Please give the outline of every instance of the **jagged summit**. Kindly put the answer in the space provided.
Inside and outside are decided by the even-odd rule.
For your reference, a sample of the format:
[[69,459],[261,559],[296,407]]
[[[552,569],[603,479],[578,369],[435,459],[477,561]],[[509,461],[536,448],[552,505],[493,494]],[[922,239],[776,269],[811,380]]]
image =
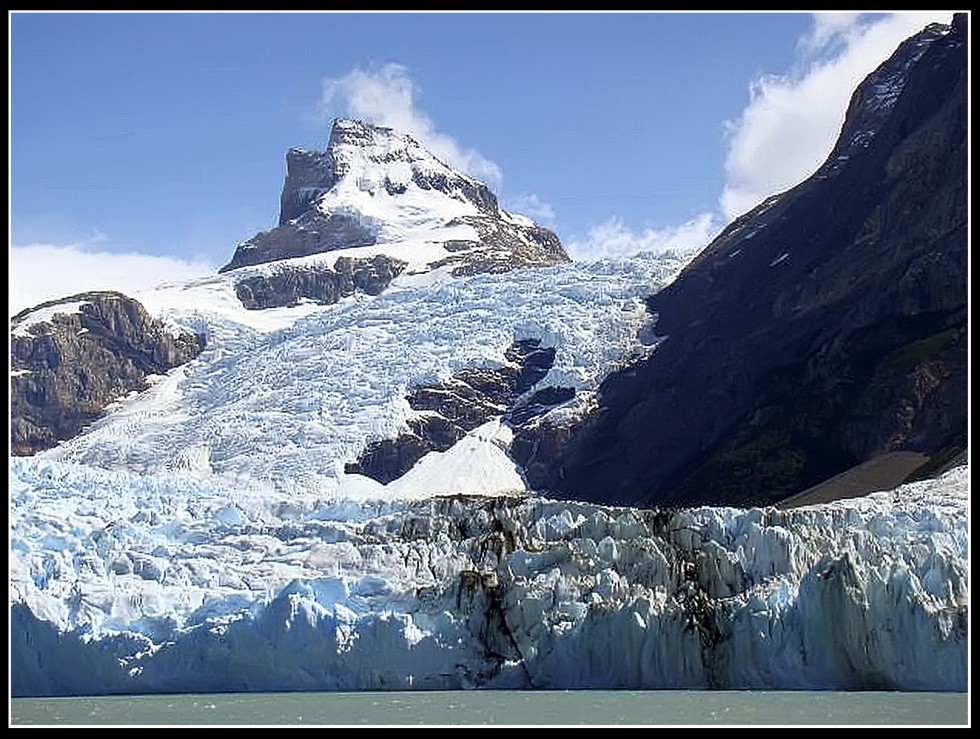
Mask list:
[[225,272],[239,268],[352,248],[374,246],[391,258],[405,260],[405,252],[420,240],[429,247],[420,263],[412,266],[417,272],[447,266],[455,273],[500,272],[523,266],[548,266],[569,261],[556,235],[524,217],[510,214],[500,208],[496,197],[486,185],[450,167],[405,133],[357,120],[336,119],[325,152],[293,148],[286,155],[287,173],[280,200],[279,225],[240,244],[230,262],[219,270]]
[[[333,201],[343,196],[356,197],[355,191],[374,199],[384,195],[391,197],[405,194],[412,185],[424,191],[431,191],[433,202],[447,197],[460,202],[459,215],[473,214],[472,209],[489,216],[500,216],[497,199],[486,185],[449,167],[428,151],[409,135],[392,129],[351,119],[335,119],[326,152],[318,152],[293,147],[287,154],[287,177],[281,197],[279,225],[283,225],[316,205],[318,200],[347,179],[349,187],[340,187]],[[431,207],[432,214],[442,211],[440,207]],[[374,210],[384,206],[378,198]],[[452,209],[452,204],[443,204],[444,208]]]
[[[940,50],[939,55],[953,54],[961,42],[956,39],[966,36],[965,19],[955,14],[950,25],[936,23],[930,24],[917,34],[905,40],[890,57],[886,60],[857,87],[851,97],[843,126],[833,150],[816,175],[827,176],[839,170],[841,166],[853,156],[867,149],[876,133],[885,127],[887,119],[891,116],[905,86],[911,69],[937,40],[952,34],[951,38],[947,40],[947,50]],[[928,110],[928,98],[922,98],[919,107]],[[945,89],[936,91],[934,100],[945,94]],[[917,125],[915,120],[905,123],[906,127]],[[903,117],[910,117],[907,112]]]

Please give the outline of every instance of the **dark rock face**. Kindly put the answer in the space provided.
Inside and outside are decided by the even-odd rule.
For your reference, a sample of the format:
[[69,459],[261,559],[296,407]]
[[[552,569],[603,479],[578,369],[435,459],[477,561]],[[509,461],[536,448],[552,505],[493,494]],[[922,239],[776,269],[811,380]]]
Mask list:
[[219,269],[220,274],[242,267],[261,264],[358,246],[368,246],[376,243],[375,232],[353,217],[343,214],[325,215],[316,211],[308,211],[295,219],[270,230],[262,232],[238,246],[231,261]]
[[675,282],[647,300],[659,335],[668,337],[648,359],[610,376],[600,389],[599,408],[575,428],[542,423],[514,441],[530,485],[558,496],[634,505],[755,505],[775,502],[892,450],[921,452],[934,464],[964,451],[967,443],[967,145],[968,137],[966,16],[958,13],[950,27],[933,26],[907,41],[855,91],[837,147],[815,176],[737,219],[685,269]]
[[524,423],[556,405],[572,398],[575,392],[570,388],[546,388],[535,392],[518,404],[519,400],[547,374],[554,362],[555,349],[541,347],[539,340],[516,341],[504,354],[509,364],[496,369],[467,369],[459,372],[445,385],[416,387],[407,398],[412,410],[429,412],[408,422],[412,432],[371,444],[357,461],[347,465],[345,472],[365,475],[385,484],[400,477],[411,469],[418,460],[431,451],[446,451],[468,433],[495,417],[503,417],[513,425]]
[[349,257],[339,257],[331,270],[321,266],[314,269],[305,269],[281,265],[269,274],[258,274],[240,278],[235,283],[236,294],[245,308],[250,310],[295,306],[304,300],[322,304],[332,304],[358,291],[371,295],[378,295],[404,270],[406,263],[381,255],[368,259],[353,259]]
[[294,148],[288,151],[286,156],[287,174],[280,199],[280,207],[279,226],[284,226],[290,221],[301,216],[313,207],[318,197],[330,190],[336,184],[337,179],[331,159],[330,152],[317,152]]
[[[30,455],[77,435],[86,426],[101,416],[107,405],[132,392],[148,388],[147,375],[164,373],[198,355],[203,348],[203,338],[189,333],[175,335],[161,323],[151,318],[137,301],[116,292],[91,292],[45,303],[12,318],[11,351],[11,454]],[[56,313],[48,320],[26,326],[32,319],[30,314],[37,310],[80,301],[77,312]]]

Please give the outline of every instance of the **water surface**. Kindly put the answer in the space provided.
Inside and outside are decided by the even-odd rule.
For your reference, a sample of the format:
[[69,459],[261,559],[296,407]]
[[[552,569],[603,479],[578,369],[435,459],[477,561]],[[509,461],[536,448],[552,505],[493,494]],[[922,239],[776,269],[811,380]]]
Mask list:
[[246,693],[11,699],[10,725],[339,725],[354,726],[423,725],[783,725],[883,725],[932,726],[969,725],[969,698],[967,693],[741,691],[474,691],[318,693]]

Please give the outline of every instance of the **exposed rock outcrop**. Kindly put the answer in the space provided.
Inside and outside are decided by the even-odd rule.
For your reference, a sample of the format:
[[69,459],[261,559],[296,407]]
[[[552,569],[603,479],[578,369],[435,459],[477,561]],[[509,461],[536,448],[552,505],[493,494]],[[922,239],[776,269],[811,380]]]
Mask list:
[[280,307],[292,307],[306,300],[320,304],[332,304],[359,291],[369,295],[376,295],[383,291],[397,275],[404,270],[406,263],[380,254],[370,259],[355,259],[344,256],[339,257],[331,269],[322,266],[307,268],[285,265],[278,265],[268,272],[244,276],[235,281],[236,294],[245,308],[253,310]]
[[433,451],[445,452],[468,433],[495,417],[502,417],[512,425],[520,425],[575,396],[572,388],[544,388],[528,394],[548,372],[554,361],[555,349],[541,346],[539,339],[516,341],[505,353],[507,364],[495,369],[467,369],[456,373],[448,383],[414,388],[407,397],[410,407],[420,415],[407,421],[411,432],[372,443],[357,460],[346,465],[346,472],[365,475],[385,484],[405,474],[426,454]]
[[118,292],[89,292],[46,303],[20,313],[11,319],[11,452],[16,455],[29,455],[54,446],[60,441],[73,437],[84,427],[103,415],[106,406],[131,392],[147,389],[147,375],[159,375],[195,357],[203,348],[203,338],[187,332],[176,332],[149,316],[140,303]]
[[270,230],[261,232],[238,246],[231,261],[218,270],[224,272],[242,267],[313,255],[324,252],[376,244],[376,235],[373,230],[353,217],[343,214],[325,214],[315,211],[309,211],[284,224]]
[[521,266],[551,266],[568,260],[558,238],[553,232],[533,224],[521,224],[510,221],[484,216],[463,216],[457,221],[475,228],[478,238],[472,241],[454,241],[446,245],[447,250],[453,253],[431,264],[432,268],[453,264],[452,274],[457,277],[483,273],[502,273]]

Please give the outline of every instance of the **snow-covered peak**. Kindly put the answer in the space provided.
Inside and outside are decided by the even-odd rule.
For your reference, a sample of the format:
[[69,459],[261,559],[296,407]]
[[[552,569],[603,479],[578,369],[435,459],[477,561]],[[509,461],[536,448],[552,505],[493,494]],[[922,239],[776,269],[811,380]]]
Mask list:
[[379,241],[399,239],[419,229],[442,225],[462,216],[499,215],[496,199],[485,185],[446,165],[409,135],[390,128],[372,125],[356,120],[338,119],[333,126],[328,145],[328,154],[335,181],[333,187],[318,198],[316,208],[325,215],[357,213],[362,221],[374,225]]
[[473,189],[487,186],[445,164],[410,135],[391,128],[348,119],[337,119],[334,124],[328,143],[328,151],[333,160],[335,172],[339,179],[351,174],[355,179],[381,175],[393,175],[406,185],[411,178],[411,174],[432,178],[442,177],[451,182],[464,183]]
[[[502,211],[488,186],[446,164],[407,133],[350,119],[336,119],[325,152],[294,148],[287,153],[287,174],[281,195],[279,225],[240,244],[231,261],[221,271],[333,251],[380,245],[386,255],[401,260],[399,244],[421,238],[440,245],[440,253],[432,260],[432,269],[451,263],[463,273],[498,272],[522,266],[546,266],[569,261],[556,236],[527,218]],[[465,224],[471,230],[465,238],[446,237],[446,228]]]

